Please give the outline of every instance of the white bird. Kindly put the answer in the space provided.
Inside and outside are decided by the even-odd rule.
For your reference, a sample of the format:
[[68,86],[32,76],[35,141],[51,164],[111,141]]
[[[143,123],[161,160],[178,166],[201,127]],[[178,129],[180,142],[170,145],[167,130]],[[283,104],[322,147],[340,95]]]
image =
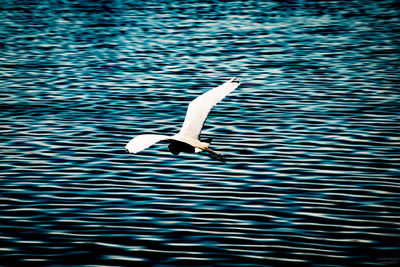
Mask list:
[[200,141],[199,136],[204,124],[211,109],[214,106],[241,84],[236,78],[233,78],[221,85],[204,93],[196,98],[189,104],[184,122],[179,133],[172,136],[161,135],[157,134],[147,134],[139,135],[132,139],[125,147],[126,151],[130,153],[137,153],[160,141],[170,141],[169,148],[170,152],[176,155],[182,152],[197,152],[205,151],[214,154],[219,159],[223,160],[222,155],[212,150],[208,147],[209,143]]

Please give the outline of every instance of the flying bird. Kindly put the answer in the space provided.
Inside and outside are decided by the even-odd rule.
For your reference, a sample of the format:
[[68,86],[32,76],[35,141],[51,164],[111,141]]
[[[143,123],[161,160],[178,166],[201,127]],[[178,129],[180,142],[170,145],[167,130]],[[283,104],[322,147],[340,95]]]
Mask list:
[[181,152],[187,152],[196,153],[204,151],[210,153],[218,159],[223,161],[223,156],[209,148],[210,140],[206,140],[207,142],[200,141],[199,138],[201,131],[211,109],[226,96],[239,86],[240,82],[237,78],[233,78],[221,85],[208,91],[194,99],[188,106],[185,119],[179,133],[172,136],[153,134],[145,134],[139,135],[132,139],[125,147],[126,151],[130,153],[137,153],[160,141],[169,141],[169,150],[172,154],[177,155]]

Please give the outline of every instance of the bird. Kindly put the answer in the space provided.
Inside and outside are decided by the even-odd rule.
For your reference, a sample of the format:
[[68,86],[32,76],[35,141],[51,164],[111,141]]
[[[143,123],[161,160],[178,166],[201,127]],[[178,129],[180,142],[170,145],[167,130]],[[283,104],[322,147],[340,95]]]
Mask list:
[[183,124],[179,132],[172,136],[157,134],[142,134],[135,137],[126,144],[125,149],[128,153],[135,154],[147,148],[160,141],[169,141],[169,150],[172,154],[177,155],[182,152],[196,153],[201,152],[208,152],[207,154],[219,160],[224,161],[224,157],[220,154],[209,148],[212,139],[201,141],[199,137],[204,124],[213,106],[220,102],[223,98],[236,89],[240,85],[240,81],[236,77],[230,79],[221,85],[212,89],[207,91],[193,100],[189,103]]

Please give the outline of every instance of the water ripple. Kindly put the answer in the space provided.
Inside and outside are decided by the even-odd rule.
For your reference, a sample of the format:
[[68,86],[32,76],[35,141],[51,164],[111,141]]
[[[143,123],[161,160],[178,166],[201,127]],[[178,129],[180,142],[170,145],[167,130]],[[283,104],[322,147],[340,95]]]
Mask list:
[[[61,1],[50,5],[41,1],[3,3],[0,9],[0,68],[1,76],[0,139],[0,262],[5,266],[213,266],[266,266],[299,265],[337,266],[358,265],[380,266],[398,263],[399,225],[398,221],[400,144],[399,126],[398,41],[399,9],[394,0],[370,2],[338,1],[287,2],[250,0],[222,2],[208,1],[147,1],[140,3],[125,1]],[[201,137],[213,137],[212,147],[226,156],[227,163],[216,162],[201,154],[170,155],[166,143],[160,143],[137,155],[126,154],[123,147],[134,136],[141,133],[175,134],[184,119],[187,103],[200,94],[235,75],[241,79],[242,85],[213,109]]]

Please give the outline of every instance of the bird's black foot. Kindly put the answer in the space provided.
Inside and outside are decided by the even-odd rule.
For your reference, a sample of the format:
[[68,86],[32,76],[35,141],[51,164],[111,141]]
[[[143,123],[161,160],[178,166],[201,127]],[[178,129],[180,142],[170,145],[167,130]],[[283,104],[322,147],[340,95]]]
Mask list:
[[209,154],[209,157],[216,160],[220,161],[224,163],[226,162],[225,158],[226,157],[221,154]]
[[216,159],[224,163],[226,162],[225,158],[226,157],[220,154],[216,156]]
[[213,159],[220,161],[224,163],[226,162],[225,158],[226,157],[221,154],[211,153],[208,151],[205,151],[201,152],[201,154],[205,155],[210,158]]

